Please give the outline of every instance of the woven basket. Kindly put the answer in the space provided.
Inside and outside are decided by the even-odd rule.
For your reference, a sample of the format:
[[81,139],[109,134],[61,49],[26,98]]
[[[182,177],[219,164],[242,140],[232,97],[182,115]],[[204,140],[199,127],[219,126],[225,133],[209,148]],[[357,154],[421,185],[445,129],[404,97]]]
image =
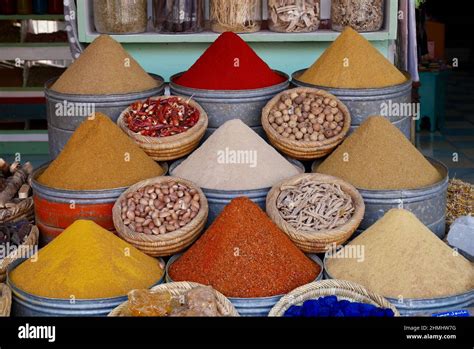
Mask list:
[[[306,253],[322,253],[327,251],[327,248],[334,244],[339,245],[348,240],[358,227],[363,218],[365,210],[364,202],[362,197],[355,187],[340,179],[332,176],[316,173],[309,173],[295,176],[289,179],[283,181],[273,187],[268,194],[266,201],[266,211],[269,216],[277,225],[282,230],[286,233],[295,244],[299,248]],[[293,185],[301,182],[304,179],[310,179],[322,183],[331,183],[338,184],[344,192],[349,194],[352,198],[355,208],[355,210],[350,220],[345,224],[334,229],[328,230],[316,231],[313,233],[298,231],[281,217],[279,210],[276,208],[277,199],[281,192],[281,187],[285,185]]]
[[39,234],[39,230],[37,226],[33,225],[24,243],[17,248],[16,250],[11,253],[5,258],[0,260],[0,282],[6,281],[7,270],[8,266],[15,261],[20,258],[24,258],[30,255],[32,249],[38,244]]
[[[158,177],[142,181],[132,186],[123,193],[116,202],[112,211],[114,225],[119,236],[143,252],[154,257],[159,257],[172,255],[185,249],[197,239],[204,228],[207,221],[208,213],[208,204],[205,196],[201,189],[191,182],[177,177],[165,176],[167,177]],[[121,215],[121,203],[126,197],[128,193],[137,191],[141,188],[158,183],[166,183],[172,181],[184,184],[191,188],[196,188],[200,197],[200,209],[196,217],[183,227],[175,231],[160,235],[149,235],[132,231],[129,227],[124,224]]]
[[[349,131],[351,123],[351,118],[348,108],[338,99],[334,96],[322,90],[311,88],[300,87],[289,90],[283,91],[271,99],[263,109],[261,119],[262,125],[271,144],[281,152],[293,158],[300,160],[309,160],[323,157],[332,152],[343,140]],[[304,92],[316,94],[324,98],[328,97],[337,101],[338,107],[344,115],[344,125],[341,132],[337,136],[321,141],[300,141],[287,139],[279,134],[270,124],[268,120],[269,113],[275,104],[279,103],[281,96],[286,94],[290,94],[294,92],[300,93]]]
[[[198,147],[200,141],[204,135],[208,125],[208,116],[202,107],[193,100],[187,99],[188,103],[199,111],[200,115],[198,122],[194,126],[183,133],[167,137],[150,137],[141,135],[130,130],[125,123],[124,118],[125,114],[130,110],[130,107],[122,112],[117,121],[118,126],[130,137],[152,158],[156,161],[166,161],[173,160],[184,157]],[[166,97],[158,97],[158,99],[167,99],[175,96],[168,96]],[[184,99],[182,97],[177,98]]]
[[0,317],[9,317],[10,315],[12,301],[12,297],[10,288],[5,284],[0,284]]
[[[173,297],[178,297],[184,294],[188,291],[192,289],[203,285],[197,283],[191,282],[174,282],[172,283],[168,283],[156,286],[151,289],[152,291],[157,292],[169,291]],[[218,291],[214,290],[217,300],[217,305],[219,313],[223,316],[229,316],[238,317],[239,315],[235,308],[229,300],[222,294]],[[128,302],[124,302],[112,311],[108,316],[112,317],[127,316],[123,313],[127,310],[126,309]]]
[[272,309],[268,315],[272,317],[279,317],[283,316],[287,309],[293,305],[301,305],[304,301],[312,299],[317,299],[321,297],[335,295],[340,300],[345,300],[362,303],[371,304],[383,308],[388,308],[392,310],[396,316],[400,316],[398,310],[385,298],[368,290],[359,284],[343,280],[321,280],[297,288],[280,299],[280,300]]
[[19,221],[25,219],[32,223],[33,223],[34,219],[34,210],[33,197],[32,196],[20,201],[16,205],[6,208],[0,209],[0,223],[14,223]]

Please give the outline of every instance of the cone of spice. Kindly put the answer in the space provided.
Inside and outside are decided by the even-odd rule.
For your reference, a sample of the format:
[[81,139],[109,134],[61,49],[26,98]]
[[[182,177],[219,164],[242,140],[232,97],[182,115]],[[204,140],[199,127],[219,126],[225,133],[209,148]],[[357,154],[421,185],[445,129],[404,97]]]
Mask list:
[[69,94],[82,95],[86,94],[95,95],[124,94],[149,90],[158,86],[158,82],[149,75],[125,50],[122,46],[108,35],[99,35],[84,51],[79,57],[56,81],[51,87],[51,90],[62,93]]
[[306,70],[297,80],[310,84],[318,86],[337,88],[381,88],[401,84],[407,81],[406,77],[371,44],[368,40],[351,28],[347,27],[311,67]]
[[[326,261],[327,270],[331,277],[356,282],[383,296],[398,299],[425,299],[452,296],[474,290],[474,267],[467,259],[449,247],[418,220],[414,214],[406,210],[400,209],[392,209],[367,230]],[[353,255],[354,248],[364,252],[357,258],[349,258]]]
[[170,276],[174,281],[192,281],[211,286],[228,297],[250,298],[274,296],[288,293],[297,287],[315,280],[320,271],[320,267],[303,254],[290,240],[268,217],[257,205],[245,197],[235,199],[226,207],[211,226],[197,242],[177,260],[172,264],[169,270]]
[[38,178],[38,182],[51,188],[71,190],[96,190],[109,189],[129,186],[142,180],[162,175],[165,171],[149,157],[114,123],[105,114],[95,113],[94,117],[89,117],[77,128],[60,154]]
[[251,47],[236,34],[229,32],[224,32],[218,38],[190,68],[182,75],[176,78],[173,82],[186,87],[199,89],[218,90],[243,90],[263,88],[279,84],[286,80],[283,76],[276,73],[255,53]]
[[228,121],[220,127],[195,151],[185,160],[175,168],[172,175],[190,180],[203,188],[221,190],[249,190],[267,188],[286,178],[299,174],[299,170],[281,155],[248,126],[238,119]]
[[410,142],[398,129],[382,116],[371,116],[352,134],[317,168],[317,172],[339,177],[360,189],[380,190],[414,189],[432,185],[442,180],[441,174]]
[[93,299],[126,296],[128,292],[134,289],[149,288],[159,281],[163,275],[163,269],[158,260],[148,256],[90,220],[78,220],[71,225],[49,244],[39,251],[37,255],[19,265],[10,275],[12,282],[20,289],[34,295],[42,297],[65,299]]

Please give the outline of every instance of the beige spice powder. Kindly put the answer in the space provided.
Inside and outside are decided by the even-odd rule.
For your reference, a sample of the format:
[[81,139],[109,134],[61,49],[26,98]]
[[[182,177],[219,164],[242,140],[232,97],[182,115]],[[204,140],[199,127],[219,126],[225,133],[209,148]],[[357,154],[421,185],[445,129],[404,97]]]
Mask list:
[[413,213],[402,209],[392,209],[367,230],[344,247],[341,253],[343,255],[356,245],[364,250],[363,261],[358,261],[354,258],[330,258],[327,263],[327,270],[333,278],[357,282],[371,290],[384,296],[397,299],[401,297],[408,299],[433,298],[450,296],[467,292],[474,289],[474,266],[460,254],[456,253],[419,221]]
[[98,95],[117,94],[124,94],[148,90],[158,86],[158,82],[149,75],[127,52],[122,46],[108,35],[101,35],[89,45],[80,56],[57,80],[50,89],[60,93],[81,95],[86,94]]

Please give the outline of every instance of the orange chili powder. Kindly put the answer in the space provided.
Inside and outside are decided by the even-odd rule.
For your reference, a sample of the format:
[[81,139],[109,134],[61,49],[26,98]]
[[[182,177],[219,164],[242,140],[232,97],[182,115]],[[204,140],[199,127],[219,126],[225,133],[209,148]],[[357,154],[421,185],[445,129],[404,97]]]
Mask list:
[[169,271],[171,278],[175,281],[192,281],[211,286],[225,295],[231,297],[248,298],[272,296],[285,294],[298,287],[315,280],[320,271],[320,267],[301,252],[291,241],[269,218],[258,206],[246,197],[233,199],[224,209],[214,222],[198,241],[177,260],[173,263]]

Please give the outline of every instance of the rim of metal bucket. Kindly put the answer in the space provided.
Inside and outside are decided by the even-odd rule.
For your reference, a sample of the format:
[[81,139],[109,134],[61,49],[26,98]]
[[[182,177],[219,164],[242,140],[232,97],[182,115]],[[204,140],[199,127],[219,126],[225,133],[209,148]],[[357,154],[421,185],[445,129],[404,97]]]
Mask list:
[[[42,174],[51,163],[53,161],[50,161],[35,169],[32,175],[32,188],[38,192],[38,188],[41,193],[43,193],[55,197],[60,197],[66,199],[70,198],[73,199],[77,199],[77,193],[79,192],[85,195],[94,195],[98,199],[106,199],[110,198],[113,193],[125,191],[129,186],[108,189],[92,190],[76,190],[58,189],[46,186],[38,182],[37,178]],[[159,162],[159,164],[165,172],[161,176],[165,176],[168,172],[169,167],[167,162]]]
[[276,73],[286,79],[284,81],[278,84],[266,87],[256,89],[236,90],[213,90],[193,88],[188,87],[175,83],[174,80],[184,74],[185,72],[180,72],[171,76],[169,85],[171,89],[175,90],[178,92],[186,90],[187,94],[191,94],[195,97],[205,97],[210,98],[215,97],[219,97],[231,100],[233,97],[237,99],[242,98],[246,98],[259,97],[266,92],[271,95],[274,91],[278,91],[287,87],[290,83],[289,79],[290,79],[289,75],[281,71],[277,70],[272,70]]
[[413,81],[410,73],[406,71],[401,71],[402,73],[407,79],[406,81],[400,84],[385,87],[377,88],[339,88],[310,84],[299,80],[298,77],[309,68],[298,70],[291,74],[292,82],[296,81],[299,86],[312,87],[328,91],[334,91],[337,95],[337,97],[346,96],[357,97],[359,94],[361,97],[365,97],[369,91],[371,96],[382,95],[390,94],[406,88],[411,88]]
[[[316,277],[315,281],[322,280],[324,273],[324,262],[315,254],[304,254],[313,261],[320,266],[320,271]],[[242,301],[249,300],[253,300],[266,301],[271,300],[275,298],[281,298],[286,294],[277,295],[265,297],[248,298],[230,297],[226,297],[230,300]],[[166,280],[168,282],[175,282],[169,275],[169,269],[173,263],[183,255],[183,253],[179,253],[172,256],[168,261],[165,268]]]
[[[217,196],[220,194],[230,195],[234,195],[239,196],[240,194],[244,196],[252,197],[256,196],[260,196],[262,191],[269,191],[272,187],[258,188],[260,189],[238,190],[228,190],[212,189],[201,187],[201,188],[206,194],[208,193]],[[301,161],[287,157],[284,158],[298,169],[298,170],[302,171],[301,174],[305,173],[305,169],[304,165]],[[173,172],[177,166],[187,159],[187,157],[174,161],[169,167],[169,175],[173,176]]]
[[[108,103],[115,103],[118,101],[128,101],[133,98],[134,95],[139,95],[148,94],[152,95],[161,91],[165,88],[165,82],[164,78],[156,74],[148,73],[152,78],[159,82],[158,86],[153,88],[142,91],[137,91],[128,93],[120,94],[106,94],[102,95],[80,94],[70,94],[58,92],[50,89],[53,84],[59,77],[52,78],[45,82],[44,87],[44,92],[46,97],[51,98],[58,98],[66,100],[70,99],[75,101],[80,100],[89,101],[101,105],[105,105]],[[97,103],[98,96],[100,96],[100,102]],[[136,99],[141,99],[144,97],[139,97]]]
[[[445,305],[450,306],[449,299],[460,297],[470,299],[474,302],[474,290],[471,290],[464,293],[449,296],[433,298],[404,298],[402,303],[397,299],[384,296],[388,301],[401,309],[409,309],[409,306],[412,305],[421,310],[424,308],[429,310],[430,306],[429,302],[430,303],[439,302],[443,300],[446,301]],[[330,273],[327,267],[327,263],[329,258],[328,254],[334,252],[329,251],[325,253],[323,261],[324,271],[324,279],[334,279]],[[451,304],[454,304],[454,300],[452,300]]]
[[[442,171],[443,179],[438,182],[434,184],[418,188],[412,189],[376,190],[356,188],[364,197],[378,198],[387,199],[388,197],[401,198],[405,197],[404,193],[408,193],[411,194],[407,197],[412,197],[414,193],[422,193],[422,192],[426,195],[430,195],[430,192],[426,193],[429,189],[436,190],[441,186],[447,185],[449,180],[449,172],[447,167],[441,162],[428,156],[424,156],[433,166]],[[317,159],[311,164],[311,169],[314,173],[317,168],[324,160]],[[416,197],[419,198],[421,195]]]
[[[64,305],[70,305],[70,299],[53,298],[45,297],[34,295],[23,290],[19,288],[15,285],[11,279],[10,275],[13,270],[18,266],[24,262],[28,260],[28,258],[21,258],[11,263],[7,268],[7,285],[11,288],[12,292],[23,296],[26,295],[30,301],[28,302],[35,305],[44,306],[46,302],[48,308],[63,308]],[[80,304],[95,303],[117,301],[125,299],[126,301],[127,295],[122,296],[105,298],[87,299],[75,299],[75,303]],[[150,288],[163,283],[166,273],[164,268],[163,273],[161,277],[157,282],[150,286]],[[160,258],[155,258],[160,265],[160,266],[165,265],[164,259]]]

